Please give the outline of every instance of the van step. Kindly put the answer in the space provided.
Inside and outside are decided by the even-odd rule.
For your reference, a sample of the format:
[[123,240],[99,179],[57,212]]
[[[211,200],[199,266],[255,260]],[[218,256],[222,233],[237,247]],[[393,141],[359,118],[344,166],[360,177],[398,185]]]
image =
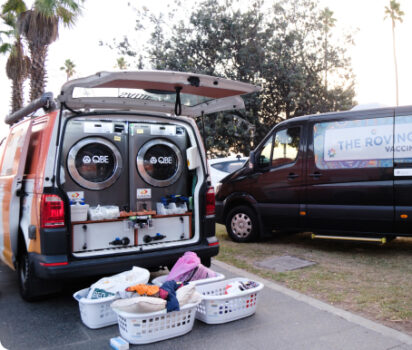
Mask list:
[[328,235],[312,234],[311,237],[313,239],[321,239],[342,240],[356,241],[373,242],[377,242],[383,244],[387,243],[387,241],[388,241],[386,237],[371,237],[351,236],[342,236]]

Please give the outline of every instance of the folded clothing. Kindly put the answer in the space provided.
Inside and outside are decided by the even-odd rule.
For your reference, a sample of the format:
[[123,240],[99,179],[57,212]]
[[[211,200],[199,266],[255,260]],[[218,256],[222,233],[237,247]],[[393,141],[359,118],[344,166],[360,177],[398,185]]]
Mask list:
[[126,288],[132,285],[141,284],[147,283],[150,277],[150,272],[146,269],[135,266],[130,270],[108,277],[102,278],[96,282],[90,287],[89,292],[87,296],[88,299],[96,299],[108,297],[112,296],[117,295],[123,298],[131,296],[124,292]]
[[180,307],[187,304],[196,303],[201,301],[202,299],[202,295],[196,290],[196,286],[192,284],[188,284],[183,286],[176,291],[176,297],[179,303]]
[[166,300],[161,299],[153,297],[138,296],[126,299],[118,299],[111,304],[111,308],[121,311],[133,313],[147,313],[160,311],[165,309],[166,305]]
[[240,281],[234,281],[230,284],[226,285],[225,290],[225,295],[230,294],[239,294],[246,290],[254,288],[258,286],[258,283],[251,281],[244,282]]
[[131,286],[127,288],[126,289],[127,292],[135,292],[142,296],[151,296],[158,297],[160,288],[158,286],[154,285],[140,284],[136,284],[138,285]]
[[[194,285],[190,284],[185,285],[181,284],[166,283],[165,288],[171,291],[172,295],[174,294],[174,299],[172,296],[168,301],[159,297],[143,296],[137,296],[126,299],[118,299],[111,304],[111,307],[117,310],[132,313],[147,313],[160,311],[166,308],[168,312],[173,311],[179,311],[181,306],[192,303],[198,303],[202,298],[201,294],[196,291],[196,287]],[[177,290],[173,289],[177,286]],[[167,306],[169,303],[169,309]],[[163,289],[157,287],[161,290]]]
[[160,288],[161,289],[167,292],[167,305],[166,303],[167,312],[176,311],[180,311],[179,302],[176,296],[176,291],[179,287],[183,286],[183,284],[179,282],[179,283],[173,280],[172,281],[168,281],[164,282]]

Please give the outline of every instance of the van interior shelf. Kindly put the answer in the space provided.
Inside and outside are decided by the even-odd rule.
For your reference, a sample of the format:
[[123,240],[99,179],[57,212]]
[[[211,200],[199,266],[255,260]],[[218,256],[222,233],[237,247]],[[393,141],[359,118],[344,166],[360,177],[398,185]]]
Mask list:
[[135,214],[128,216],[122,216],[116,219],[98,220],[75,221],[72,221],[72,224],[87,224],[92,223],[109,222],[122,221],[126,220],[130,217],[135,216],[144,216],[151,215],[153,219],[154,218],[162,218],[173,217],[188,216],[192,216],[192,212],[190,212],[175,214],[159,215],[155,214],[153,215],[148,212],[145,212],[145,214],[141,214],[139,211],[140,214]]

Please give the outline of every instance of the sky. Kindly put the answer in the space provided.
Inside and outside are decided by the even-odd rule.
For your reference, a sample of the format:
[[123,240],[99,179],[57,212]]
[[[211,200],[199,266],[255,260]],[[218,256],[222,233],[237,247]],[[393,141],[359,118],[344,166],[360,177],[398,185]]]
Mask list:
[[[52,91],[56,97],[67,78],[64,71],[60,70],[66,59],[71,59],[76,65],[74,78],[91,75],[97,72],[114,70],[116,60],[119,56],[117,52],[99,44],[100,41],[111,42],[113,38],[121,39],[125,34],[131,37],[136,36],[135,27],[136,14],[128,4],[130,3],[137,8],[144,6],[153,11],[162,12],[172,0],[85,0],[82,15],[72,29],[61,27],[59,39],[50,45],[47,62],[47,70],[48,74],[46,91]],[[377,104],[390,106],[395,105],[395,80],[393,60],[391,24],[390,19],[384,20],[384,7],[388,5],[389,0],[319,0],[321,7],[327,7],[334,12],[334,16],[337,20],[336,29],[342,33],[354,32],[355,45],[348,52],[352,59],[352,65],[356,78],[356,100],[360,105]],[[412,33],[412,0],[398,0],[405,14],[403,23],[397,24],[396,33],[399,80],[399,105],[412,105],[412,96],[409,87],[412,76],[412,49],[410,33]],[[0,137],[6,135],[8,127],[3,123],[4,118],[10,111],[11,81],[7,79],[5,72],[6,58],[3,54],[0,58],[0,89],[2,98],[0,104]],[[26,83],[26,99],[29,91],[28,83]],[[27,5],[31,4],[32,0],[26,0]],[[148,39],[140,36],[139,41]],[[6,0],[0,0],[1,6]]]

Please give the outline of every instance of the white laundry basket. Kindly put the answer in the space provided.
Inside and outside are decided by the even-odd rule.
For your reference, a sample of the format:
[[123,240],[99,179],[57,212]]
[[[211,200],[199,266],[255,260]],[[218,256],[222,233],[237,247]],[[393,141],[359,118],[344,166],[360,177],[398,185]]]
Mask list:
[[93,329],[105,327],[111,325],[117,324],[117,317],[116,313],[112,310],[110,306],[112,302],[118,298],[117,296],[112,296],[100,299],[88,299],[87,296],[90,288],[85,288],[73,294],[73,297],[79,302],[79,306],[81,318],[83,323],[88,327]]
[[[223,274],[216,272],[216,275],[217,276],[204,279],[194,280],[196,281],[192,281],[188,282],[191,283],[197,286],[198,285],[207,284],[205,283],[210,283],[222,280],[226,277]],[[166,280],[168,275],[163,275],[158,277],[157,277],[152,280],[152,284],[154,284],[158,286],[161,286]]]
[[247,282],[251,280],[244,278],[234,278],[213,283],[196,286],[197,291],[202,294],[203,298],[202,302],[197,307],[196,318],[199,320],[209,324],[217,324],[229,322],[249,316],[255,313],[259,298],[259,293],[264,287],[263,283],[256,282],[258,287],[256,287],[235,293],[225,295],[225,287],[234,282]]
[[114,312],[117,313],[119,328],[121,336],[130,343],[135,344],[147,344],[183,335],[191,331],[194,324],[196,312],[196,308],[199,303],[187,304],[181,307],[179,311],[174,311],[167,314],[166,310],[150,313],[130,313],[121,311],[114,309]]

